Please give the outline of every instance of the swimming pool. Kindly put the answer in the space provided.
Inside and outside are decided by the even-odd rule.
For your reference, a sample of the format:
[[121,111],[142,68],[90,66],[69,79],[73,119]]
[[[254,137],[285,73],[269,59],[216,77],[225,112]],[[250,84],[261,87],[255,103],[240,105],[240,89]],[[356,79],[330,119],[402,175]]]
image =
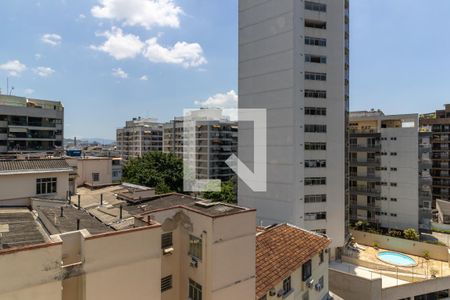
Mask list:
[[381,252],[377,254],[378,259],[379,259],[384,262],[387,263],[397,266],[409,267],[416,266],[417,262],[412,258],[404,254],[395,252],[385,251],[386,252]]

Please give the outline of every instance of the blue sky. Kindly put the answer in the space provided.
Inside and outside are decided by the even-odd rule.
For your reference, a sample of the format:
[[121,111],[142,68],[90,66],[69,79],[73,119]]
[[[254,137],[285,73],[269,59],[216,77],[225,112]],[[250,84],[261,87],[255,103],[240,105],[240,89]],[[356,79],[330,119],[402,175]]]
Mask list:
[[[115,128],[122,126],[126,120],[136,116],[152,116],[164,121],[181,114],[184,107],[195,107],[196,102],[231,105],[236,101],[237,79],[237,0],[35,0],[2,0],[0,4],[0,50],[0,87],[5,91],[6,76],[10,77],[16,95],[61,100],[65,106],[65,136],[115,138]],[[450,0],[352,0],[351,5],[351,106],[354,110],[380,108],[387,113],[403,113],[435,110],[450,100],[450,36],[447,32],[450,28]]]

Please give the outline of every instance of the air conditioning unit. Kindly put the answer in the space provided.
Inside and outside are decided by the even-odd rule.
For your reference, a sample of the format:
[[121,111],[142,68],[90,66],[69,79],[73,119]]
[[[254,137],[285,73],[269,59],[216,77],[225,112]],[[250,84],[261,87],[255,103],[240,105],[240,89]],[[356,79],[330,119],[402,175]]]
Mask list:
[[309,279],[306,281],[306,285],[308,288],[312,288],[314,285],[314,280],[313,279]]
[[318,283],[315,285],[315,290],[317,291],[321,291],[323,287],[322,284]]
[[194,258],[192,258],[191,263],[190,262],[191,267],[196,268],[198,268],[198,261]]
[[269,296],[273,296],[272,297],[276,295],[276,291],[275,288],[272,288],[269,292]]
[[172,247],[167,248],[163,249],[163,255],[170,255],[174,252],[174,248]]

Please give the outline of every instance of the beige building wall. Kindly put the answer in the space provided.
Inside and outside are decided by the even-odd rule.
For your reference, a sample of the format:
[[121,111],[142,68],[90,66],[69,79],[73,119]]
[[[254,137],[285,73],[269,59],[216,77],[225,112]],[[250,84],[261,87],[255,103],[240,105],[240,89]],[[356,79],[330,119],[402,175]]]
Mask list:
[[[17,174],[5,175],[0,175],[0,206],[7,206],[30,205],[30,198],[38,196],[43,197],[48,196],[53,198],[64,199],[67,197],[67,191],[69,191],[69,172],[50,172],[44,173]],[[46,195],[36,195],[36,180],[40,178],[57,178],[57,193]]]
[[27,247],[15,250],[9,250],[0,251],[0,299],[6,300],[29,299],[38,300],[123,299],[160,299],[160,271],[161,267],[160,238],[161,230],[159,224],[154,226],[86,237],[88,231],[66,233],[59,236],[53,236],[55,243]]
[[[312,259],[312,274],[311,279],[313,279],[314,283],[312,287],[308,288],[306,284],[302,279],[302,266],[301,266],[291,273],[291,284],[293,291],[288,295],[281,297],[285,300],[290,300],[305,299],[306,294],[310,297],[306,299],[324,299],[325,295],[327,295],[329,290],[328,269],[328,257],[325,253],[325,259],[323,263],[320,263],[319,255],[315,255]],[[314,287],[323,275],[324,280],[324,284],[322,289],[318,292]],[[283,290],[283,280],[275,286],[276,293],[281,290]],[[270,296],[268,292],[267,296],[267,300],[277,300],[281,298],[277,296],[278,295]]]
[[[90,158],[66,158],[66,160],[71,167],[76,167],[77,176],[76,181],[76,186],[79,187],[85,185],[94,186],[104,186],[112,184],[112,158]],[[94,182],[93,173],[99,173],[99,180]]]
[[[179,208],[152,213],[156,221],[162,223],[162,232],[173,232],[173,253],[162,257],[161,278],[172,274],[173,282],[173,288],[162,293],[162,300],[183,299],[188,299],[188,288],[190,279],[201,285],[203,300],[213,300],[230,299],[241,300],[253,299],[255,294],[255,230],[256,214],[252,211],[214,218],[185,209]],[[190,234],[202,240],[202,258],[198,262],[197,267],[191,266],[192,259],[189,253],[189,240]]]

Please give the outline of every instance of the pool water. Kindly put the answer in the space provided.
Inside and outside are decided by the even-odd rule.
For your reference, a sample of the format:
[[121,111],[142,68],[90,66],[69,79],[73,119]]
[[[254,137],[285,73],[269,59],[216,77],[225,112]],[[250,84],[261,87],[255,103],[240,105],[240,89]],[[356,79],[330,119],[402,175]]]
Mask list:
[[416,266],[417,262],[412,258],[406,255],[401,253],[393,252],[385,251],[387,252],[381,252],[377,254],[378,258],[384,262],[394,265],[399,266],[403,266],[407,267]]

